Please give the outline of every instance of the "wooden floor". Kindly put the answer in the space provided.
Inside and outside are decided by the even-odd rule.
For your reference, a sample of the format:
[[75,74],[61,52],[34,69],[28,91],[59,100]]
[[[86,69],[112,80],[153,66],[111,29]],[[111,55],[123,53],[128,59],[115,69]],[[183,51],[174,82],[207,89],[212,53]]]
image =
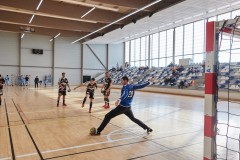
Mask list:
[[[64,109],[60,104],[60,107],[56,108],[57,88],[42,87],[38,89],[32,88],[26,89],[19,87],[9,87],[4,90],[4,103],[0,108],[0,160],[5,160],[10,159],[14,153],[16,159],[31,160],[47,159],[68,160],[124,160],[128,159],[155,160],[201,160],[203,156],[203,111],[204,101],[202,98],[178,96],[140,92],[136,93],[132,108],[136,117],[140,119],[154,130],[149,136],[144,130],[132,122],[124,115],[119,116],[113,119],[103,132],[101,136],[89,136],[89,129],[94,126],[98,127],[105,115],[109,110],[102,109],[103,102],[103,98],[99,90],[96,92],[92,114],[88,113],[89,100],[86,103],[85,108],[81,108],[81,103],[85,93],[85,88],[80,89],[68,93],[66,101],[68,106]],[[119,96],[119,90],[112,90],[110,100],[112,109],[115,101]]]

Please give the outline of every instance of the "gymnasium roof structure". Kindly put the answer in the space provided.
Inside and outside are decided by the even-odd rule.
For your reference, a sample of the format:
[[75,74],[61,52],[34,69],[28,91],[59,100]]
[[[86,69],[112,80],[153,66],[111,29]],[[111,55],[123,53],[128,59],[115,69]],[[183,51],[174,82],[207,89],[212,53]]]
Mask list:
[[[158,1],[150,0],[20,0],[0,0],[0,30],[3,31],[22,33],[45,35],[53,37],[57,36],[60,32],[60,36],[67,37],[75,37],[76,39],[87,36],[83,41],[90,40],[103,35],[119,28],[122,28],[128,24],[137,22],[138,20],[148,16],[150,17],[157,12],[173,6],[185,0],[162,0]],[[101,30],[99,29],[129,14],[138,10],[143,7],[152,3],[157,1],[157,3],[138,12]],[[92,34],[90,34],[98,29],[99,31]]]

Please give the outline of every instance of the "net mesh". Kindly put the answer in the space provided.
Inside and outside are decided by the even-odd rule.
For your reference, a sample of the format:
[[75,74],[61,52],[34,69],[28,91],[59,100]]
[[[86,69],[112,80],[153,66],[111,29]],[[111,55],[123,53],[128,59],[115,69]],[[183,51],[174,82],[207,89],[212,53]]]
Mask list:
[[[216,137],[216,160],[240,160],[240,102],[233,101],[237,94],[239,94],[240,88],[240,40],[235,33],[240,30],[237,27],[237,19],[236,23],[227,27],[231,27],[232,31],[230,35],[226,35],[222,32],[218,33],[219,38],[218,59],[218,90],[217,94],[221,93],[218,91],[224,91],[225,94],[227,94],[227,98],[222,100],[218,99],[218,94],[217,97],[217,107],[216,130],[217,128]],[[238,19],[240,17],[235,17]]]

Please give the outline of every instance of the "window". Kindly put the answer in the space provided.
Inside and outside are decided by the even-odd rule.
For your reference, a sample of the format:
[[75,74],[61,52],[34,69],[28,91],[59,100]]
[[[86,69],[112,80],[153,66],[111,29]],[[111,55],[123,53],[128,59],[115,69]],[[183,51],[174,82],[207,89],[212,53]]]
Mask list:
[[204,33],[205,35],[204,30],[204,22],[205,24],[204,20],[200,20],[202,21],[195,22],[194,25],[194,53],[202,53],[204,50],[203,51],[205,38]]
[[127,42],[125,42],[125,62],[129,62],[129,52],[130,54],[129,49],[130,49],[129,46],[130,45],[129,41]]
[[173,56],[173,29],[171,29],[167,31],[167,57]]
[[139,38],[135,40],[135,61],[139,61],[140,59],[140,38]]
[[[179,27],[178,26],[175,30],[175,56],[178,56],[183,55],[183,26]],[[179,62],[177,61],[175,60],[175,62]]]
[[159,35],[157,32],[155,35],[154,33],[151,37],[151,43],[152,47],[151,52],[151,58],[153,59],[158,58],[159,52],[158,54],[159,50],[158,48],[159,46]]
[[159,59],[159,67],[165,67],[166,65],[166,58],[163,58]]
[[161,59],[159,59],[159,67],[165,67],[166,65],[166,58],[165,60],[166,54],[167,38],[167,32],[166,31],[160,32],[160,39],[159,48],[160,46],[159,53],[160,51],[159,56]]
[[135,40],[131,40],[131,45],[130,56],[131,54],[130,59],[131,57],[130,62],[132,63],[130,63],[133,67],[135,64],[134,65],[135,57]]
[[215,21],[217,20],[217,17],[216,16],[208,18],[208,22]]
[[166,57],[166,31],[162,31],[164,32],[160,32],[160,46],[159,44],[160,48],[160,59],[162,57]]
[[189,56],[184,56],[184,58],[188,58],[186,57],[190,58],[189,54],[193,54],[193,23],[191,23],[189,24],[184,26],[184,55],[188,55]]
[[229,12],[224,14],[218,15],[217,21],[218,19],[218,21],[230,19],[231,17],[231,13]]

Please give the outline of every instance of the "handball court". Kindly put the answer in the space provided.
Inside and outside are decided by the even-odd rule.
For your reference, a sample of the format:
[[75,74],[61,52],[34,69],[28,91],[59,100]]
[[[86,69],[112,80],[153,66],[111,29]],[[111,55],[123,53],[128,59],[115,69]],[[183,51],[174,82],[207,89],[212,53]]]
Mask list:
[[[66,100],[67,107],[63,108],[61,104],[58,109],[56,106],[57,96],[57,88],[42,87],[38,89],[33,88],[25,89],[21,87],[5,87],[2,106],[0,108],[0,160],[7,160],[14,156],[18,159],[28,160],[51,159],[77,160],[81,159],[88,160],[110,160],[115,159],[124,160],[131,159],[172,160],[176,159],[181,160],[200,160],[203,156],[203,122],[204,98],[190,97],[152,93],[136,91],[132,109],[135,116],[153,129],[153,132],[149,135],[140,127],[128,119],[125,115],[121,115],[112,119],[100,136],[90,136],[89,131],[91,127],[98,127],[105,115],[110,109],[102,109],[103,97],[99,88],[95,94],[95,98],[93,104],[92,113],[88,113],[89,99],[87,101],[84,108],[81,107],[82,100],[85,95],[85,87],[67,93]],[[114,103],[120,94],[120,90],[111,90],[110,102],[112,108],[114,108]]]

